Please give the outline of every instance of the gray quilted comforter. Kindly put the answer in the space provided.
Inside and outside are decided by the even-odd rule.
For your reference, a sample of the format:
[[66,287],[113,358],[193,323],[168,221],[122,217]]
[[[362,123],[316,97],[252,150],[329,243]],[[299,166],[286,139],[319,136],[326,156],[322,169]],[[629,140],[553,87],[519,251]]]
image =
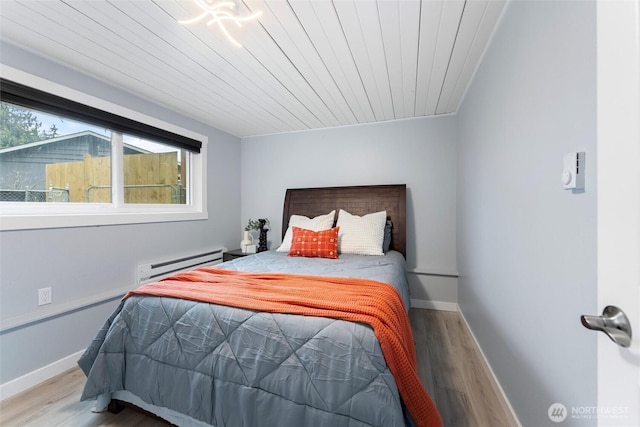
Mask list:
[[[405,426],[407,421],[394,379],[387,367],[378,342],[371,328],[362,324],[325,318],[267,313],[170,298],[133,296],[124,301],[103,326],[78,363],[88,378],[81,398],[86,401],[124,389],[149,404],[169,409],[214,426]],[[271,251],[217,265],[225,268],[256,272],[273,272],[369,278],[394,284],[408,308],[408,289],[402,255],[393,251],[384,256],[371,257],[342,255],[338,260],[295,258]]]

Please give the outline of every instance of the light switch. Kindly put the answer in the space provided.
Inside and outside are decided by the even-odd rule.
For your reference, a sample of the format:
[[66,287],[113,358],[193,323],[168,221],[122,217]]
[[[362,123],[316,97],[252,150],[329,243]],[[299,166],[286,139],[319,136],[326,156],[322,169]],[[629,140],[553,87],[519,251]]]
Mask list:
[[565,155],[563,159],[563,169],[561,178],[564,189],[575,190],[584,189],[585,177],[585,152],[573,152]]

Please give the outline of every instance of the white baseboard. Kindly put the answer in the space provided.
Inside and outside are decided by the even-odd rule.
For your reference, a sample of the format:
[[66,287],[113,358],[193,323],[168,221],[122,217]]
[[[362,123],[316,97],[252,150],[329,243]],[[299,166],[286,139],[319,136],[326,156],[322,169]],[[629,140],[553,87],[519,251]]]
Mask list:
[[0,385],[0,401],[9,398],[41,383],[72,368],[77,366],[77,362],[85,350],[80,351],[20,377]]
[[410,304],[412,308],[428,309],[444,311],[459,311],[458,303],[452,302],[432,301],[428,300],[416,299],[410,299]]
[[462,311],[458,310],[464,323],[476,346],[479,351],[484,363],[488,370],[497,388],[508,408],[511,414],[513,419],[516,423],[516,427],[522,427],[522,426],[502,387],[488,361],[477,339],[469,325]]

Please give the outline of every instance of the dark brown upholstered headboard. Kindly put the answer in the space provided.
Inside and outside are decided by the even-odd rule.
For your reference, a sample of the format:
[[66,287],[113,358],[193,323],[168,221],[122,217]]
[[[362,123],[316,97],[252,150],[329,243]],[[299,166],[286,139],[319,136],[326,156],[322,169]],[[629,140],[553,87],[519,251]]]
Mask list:
[[288,189],[285,196],[283,213],[282,234],[283,238],[287,229],[290,216],[294,214],[306,216],[311,218],[320,215],[326,214],[332,210],[336,209],[336,220],[340,208],[352,214],[360,216],[370,213],[386,210],[388,219],[391,219],[393,226],[391,248],[401,253],[406,257],[406,184],[390,185],[331,187],[294,189]]

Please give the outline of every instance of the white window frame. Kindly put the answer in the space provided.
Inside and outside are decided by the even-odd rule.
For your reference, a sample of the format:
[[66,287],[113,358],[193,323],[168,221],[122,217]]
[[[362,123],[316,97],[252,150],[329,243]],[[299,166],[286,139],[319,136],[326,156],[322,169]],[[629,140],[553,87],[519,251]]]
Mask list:
[[191,153],[187,181],[189,186],[190,196],[186,204],[124,204],[123,159],[124,154],[121,137],[112,138],[112,149],[111,153],[113,190],[111,203],[46,203],[4,202],[0,203],[0,231],[91,226],[200,220],[208,219],[206,185],[207,176],[206,172],[208,137],[130,109],[78,91],[5,65],[0,64],[0,74],[3,78],[80,103],[181,135],[202,141],[201,153]]

